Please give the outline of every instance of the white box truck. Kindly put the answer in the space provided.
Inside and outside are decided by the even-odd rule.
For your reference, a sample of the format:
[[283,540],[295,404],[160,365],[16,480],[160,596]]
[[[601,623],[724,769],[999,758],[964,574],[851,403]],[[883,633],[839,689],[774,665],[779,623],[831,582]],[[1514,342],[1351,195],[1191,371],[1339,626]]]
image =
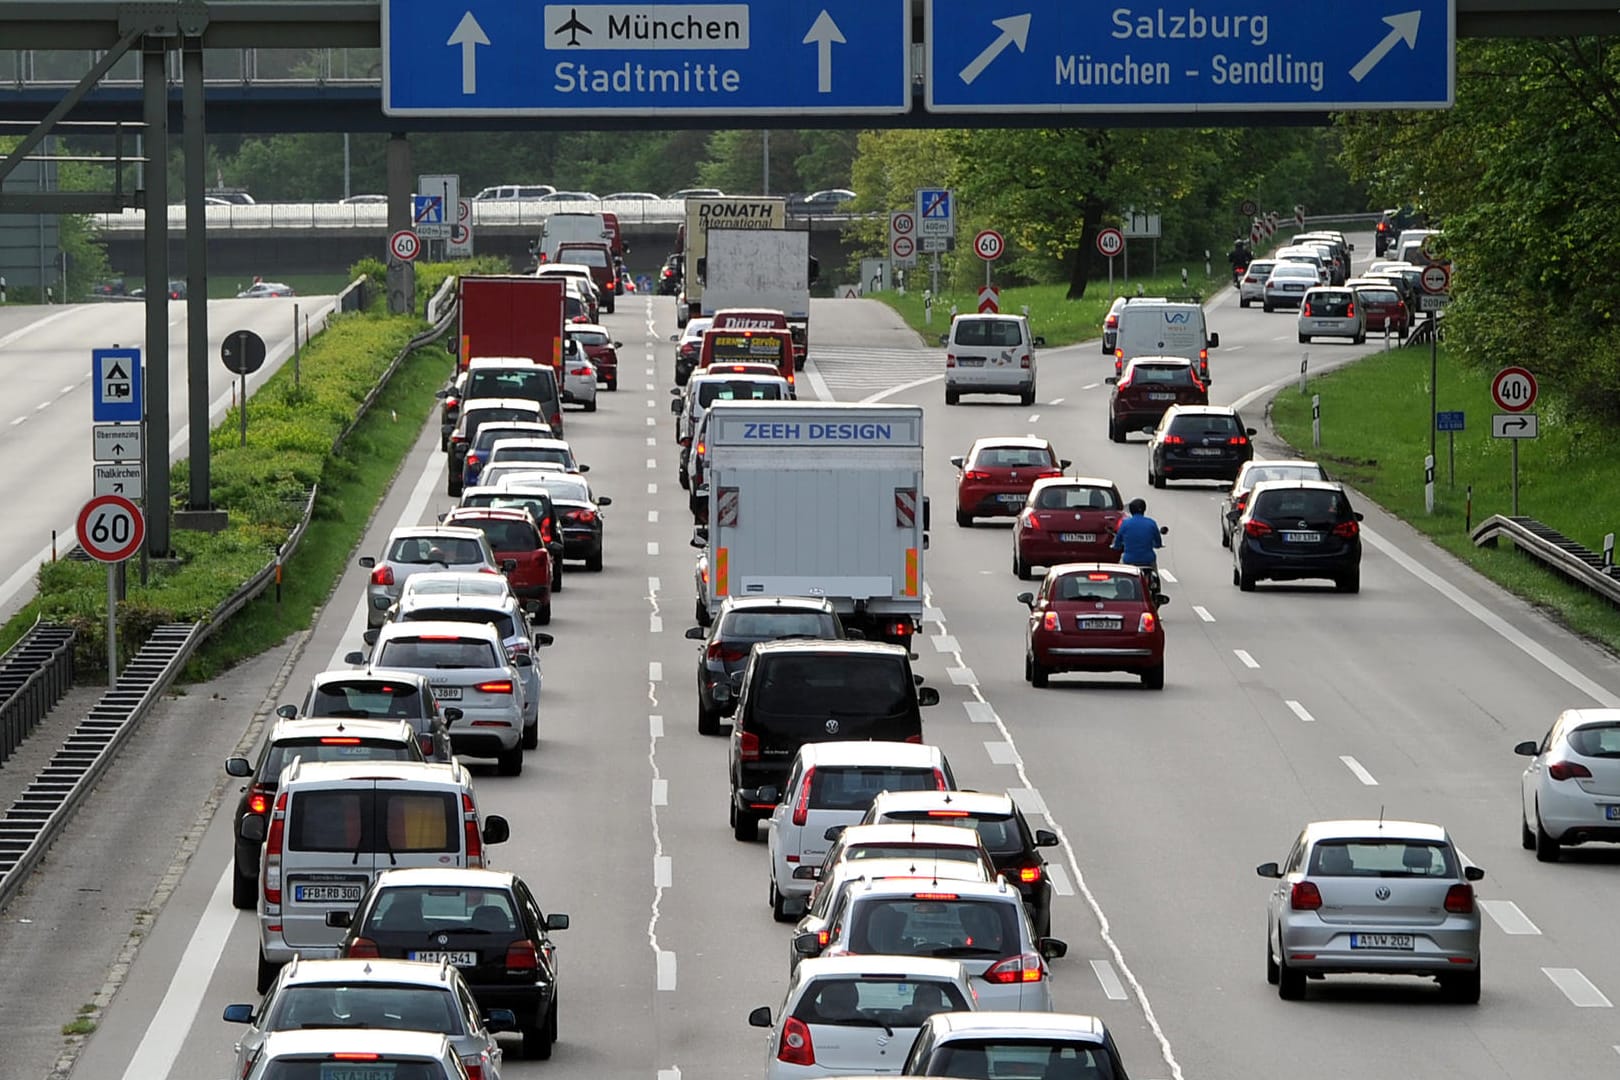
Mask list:
[[781,230],[786,225],[786,200],[777,196],[735,197],[688,197],[681,237],[683,248],[683,286],[677,302],[677,324],[683,328],[689,319],[700,315],[704,288],[703,273],[706,263],[708,234],[710,230]]
[[704,603],[714,613],[727,596],[777,595],[823,597],[833,602],[846,624],[870,638],[908,645],[922,618],[927,515],[924,485],[923,413],[920,406],[787,401],[771,403],[717,401],[707,420],[708,525],[699,528],[693,544],[705,548],[708,567]]
[[[807,356],[810,288],[814,278],[809,231],[780,229],[761,230],[717,229],[708,234],[703,290],[700,301],[700,314],[711,317],[723,309],[741,309],[748,312],[781,311],[795,343],[795,370],[803,370]],[[728,326],[745,325],[730,319]]]

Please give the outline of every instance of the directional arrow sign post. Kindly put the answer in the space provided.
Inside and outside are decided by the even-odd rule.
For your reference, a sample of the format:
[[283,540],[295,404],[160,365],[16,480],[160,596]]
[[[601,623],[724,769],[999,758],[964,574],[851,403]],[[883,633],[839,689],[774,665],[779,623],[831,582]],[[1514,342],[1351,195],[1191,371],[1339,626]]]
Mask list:
[[508,0],[382,0],[383,112],[403,116],[708,115],[899,114],[911,108],[910,0],[741,0],[706,3],[512,3]]
[[1255,111],[1313,111],[1449,107],[1454,101],[1455,0],[1401,0],[1394,14],[1361,4],[1220,0],[1187,5],[1135,6],[1078,3],[1073,0],[1025,0],[997,5],[1004,12],[987,12],[983,0],[925,0],[926,108],[937,113],[1012,112],[1033,113]]

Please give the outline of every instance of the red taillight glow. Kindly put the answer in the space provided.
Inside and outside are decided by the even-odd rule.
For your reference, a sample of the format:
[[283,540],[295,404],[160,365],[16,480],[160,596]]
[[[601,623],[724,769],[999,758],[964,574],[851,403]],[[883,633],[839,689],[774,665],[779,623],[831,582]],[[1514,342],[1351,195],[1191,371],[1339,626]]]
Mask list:
[[1244,533],[1251,538],[1260,538],[1272,534],[1273,528],[1263,521],[1251,520],[1244,524]]
[[270,791],[261,785],[254,785],[250,791],[247,802],[249,812],[255,814],[265,814],[269,807],[269,799]]
[[1312,317],[1312,312],[1310,303],[1307,301],[1302,304],[1301,317]]
[[1355,317],[1355,308],[1353,302],[1347,306],[1345,316],[1346,317],[1351,318]]
[[747,657],[747,648],[741,645],[713,642],[707,647],[706,658],[711,661],[726,662],[739,662]]
[[385,564],[374,569],[371,575],[371,584],[381,586],[391,586],[395,584],[395,577],[393,569],[390,565]]
[[1591,778],[1592,774],[1587,767],[1578,763],[1561,761],[1552,763],[1547,767],[1549,777],[1554,780],[1561,781],[1576,778]]
[[419,742],[421,751],[424,757],[431,757],[434,753],[434,739],[432,735],[426,734],[420,736]]
[[804,1022],[794,1017],[788,1017],[783,1019],[777,1059],[788,1064],[806,1066],[815,1065],[815,1056],[810,1030]]
[[1044,631],[1056,631],[1060,630],[1058,614],[1054,611],[1047,611],[1043,613],[1041,626]]
[[799,796],[796,801],[792,816],[792,823],[797,826],[803,826],[807,823],[808,804],[815,770],[815,766],[811,766],[806,771],[801,786]]
[[538,969],[538,953],[534,942],[529,940],[513,942],[508,948],[505,960],[507,971],[533,971]]
[[948,810],[937,809],[927,811],[927,817],[946,818],[961,818],[969,816],[969,812],[961,810]]
[[1353,520],[1349,520],[1335,525],[1332,530],[1333,535],[1344,538],[1355,538],[1359,533],[1359,523]]
[[333,1060],[348,1061],[359,1061],[374,1062],[380,1060],[381,1055],[374,1053],[346,1052],[336,1052],[328,1056]]
[[1247,445],[1249,441],[1247,436],[1240,435],[1229,438],[1228,445],[1237,446],[1242,446]]
[[1473,912],[1475,905],[1475,897],[1472,885],[1465,883],[1459,883],[1449,888],[1444,901],[1444,908],[1448,913],[1459,914],[1469,914]]
[[322,737],[319,742],[323,745],[360,745],[361,739],[357,737]]
[[1290,907],[1294,910],[1319,910],[1322,906],[1322,898],[1316,883],[1308,881],[1302,881],[1294,884],[1291,889],[1290,896]]
[[597,518],[597,512],[587,509],[569,511],[564,515],[567,520],[582,524],[590,524],[595,522]]
[[1110,313],[1105,320],[1105,328],[1112,329],[1117,328],[1118,322],[1118,315]]
[[1157,621],[1154,613],[1150,612],[1141,612],[1139,618],[1138,633],[1151,633],[1155,630]]
[[1182,436],[1174,434],[1167,434],[1162,438],[1162,443],[1166,445],[1183,445],[1186,441]]
[[981,470],[967,470],[963,475],[963,479],[967,481],[988,481],[993,478],[991,473]]
[[468,867],[481,868],[483,863],[481,847],[482,839],[478,823],[476,807],[471,796],[463,793],[462,804],[464,823],[464,836]]
[[285,816],[288,794],[284,792],[278,794],[273,811],[266,841],[263,893],[267,905],[280,905],[282,896],[280,885],[280,866],[284,840]]
[[936,767],[933,772],[936,788],[936,790],[948,790],[949,786],[946,781],[943,771]]
[[739,759],[745,761],[758,761],[761,756],[760,740],[757,734],[744,731],[739,738]]
[[509,694],[513,692],[513,682],[509,680],[501,680],[477,684],[474,688],[478,691],[485,693],[498,694]]
[[483,1063],[481,1058],[465,1058],[461,1060],[467,1074],[468,1080],[484,1080],[484,1076]]
[[1020,525],[1026,529],[1039,530],[1040,526],[1037,516],[1033,510],[1027,510],[1021,515]]
[[380,957],[378,946],[374,940],[362,937],[354,939],[348,946],[345,954],[351,958],[375,959]]
[[1001,985],[1008,985],[1041,981],[1047,974],[1044,962],[1037,953],[1024,953],[1003,959],[987,969],[982,977],[988,982]]
[[1027,884],[1033,884],[1041,881],[1043,876],[1043,868],[1039,865],[1021,867],[1019,870],[1019,882]]
[[914,893],[912,899],[922,901],[955,901],[959,899],[959,894],[938,892]]
[[466,455],[464,461],[464,466],[470,466],[477,465],[480,459],[476,451],[470,451]]

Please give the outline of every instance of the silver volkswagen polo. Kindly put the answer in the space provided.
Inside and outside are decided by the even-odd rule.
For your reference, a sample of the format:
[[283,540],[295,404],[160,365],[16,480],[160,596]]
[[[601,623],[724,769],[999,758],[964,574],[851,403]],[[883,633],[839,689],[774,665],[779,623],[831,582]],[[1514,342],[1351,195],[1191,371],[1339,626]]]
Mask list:
[[1265,863],[1256,868],[1259,876],[1278,880],[1267,903],[1267,976],[1284,1000],[1303,999],[1307,977],[1346,973],[1404,974],[1437,978],[1447,999],[1476,1004],[1481,988],[1480,941],[1481,922],[1472,883],[1485,877],[1483,869],[1465,863],[1445,829],[1432,824],[1392,820],[1339,820],[1310,823],[1301,831],[1284,863]]

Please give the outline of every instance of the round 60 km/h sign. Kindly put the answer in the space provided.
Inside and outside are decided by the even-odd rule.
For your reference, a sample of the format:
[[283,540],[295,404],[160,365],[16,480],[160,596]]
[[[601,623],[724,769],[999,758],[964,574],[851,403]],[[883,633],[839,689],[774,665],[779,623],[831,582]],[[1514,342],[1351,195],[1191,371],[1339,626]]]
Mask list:
[[119,495],[101,495],[87,502],[81,510],[76,523],[77,540],[84,551],[94,559],[104,562],[121,562],[136,553],[144,541],[145,522],[142,512],[133,502]]
[[999,232],[986,228],[975,235],[974,247],[977,254],[982,260],[993,261],[1000,257],[1004,249],[1004,238]]
[[1498,371],[1492,380],[1491,391],[1495,404],[1505,411],[1513,413],[1525,412],[1534,405],[1538,394],[1538,384],[1532,373],[1523,367],[1511,366]]
[[1124,238],[1121,230],[1111,227],[1100,229],[1096,236],[1096,247],[1099,253],[1107,257],[1111,258],[1120,254],[1124,247]]
[[416,234],[409,230],[400,230],[391,235],[389,242],[389,249],[394,258],[404,261],[413,261],[420,252],[420,241]]

